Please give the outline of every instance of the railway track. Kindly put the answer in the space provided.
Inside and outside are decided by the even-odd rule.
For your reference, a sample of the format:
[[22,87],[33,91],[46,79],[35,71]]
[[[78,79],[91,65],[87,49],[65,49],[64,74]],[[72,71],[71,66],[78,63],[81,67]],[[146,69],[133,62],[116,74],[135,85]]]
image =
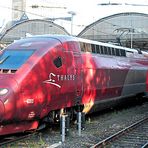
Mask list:
[[92,148],[105,148],[103,147],[112,148],[130,148],[147,148],[148,146],[148,117],[145,118],[131,125],[116,133],[110,136],[103,140],[91,147]]
[[27,133],[21,134],[17,134],[10,136],[6,136],[2,138],[1,136],[0,141],[0,147],[5,145],[13,143],[17,141],[24,140],[22,139],[28,138],[32,136],[37,134],[37,132],[33,132],[35,133]]

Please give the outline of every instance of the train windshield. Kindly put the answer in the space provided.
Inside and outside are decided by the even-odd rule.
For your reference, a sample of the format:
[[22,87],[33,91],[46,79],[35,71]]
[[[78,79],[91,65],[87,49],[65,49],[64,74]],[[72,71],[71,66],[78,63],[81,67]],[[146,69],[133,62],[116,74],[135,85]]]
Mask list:
[[0,69],[9,69],[16,70],[23,64],[24,64],[27,59],[33,54],[34,50],[5,50],[0,56]]

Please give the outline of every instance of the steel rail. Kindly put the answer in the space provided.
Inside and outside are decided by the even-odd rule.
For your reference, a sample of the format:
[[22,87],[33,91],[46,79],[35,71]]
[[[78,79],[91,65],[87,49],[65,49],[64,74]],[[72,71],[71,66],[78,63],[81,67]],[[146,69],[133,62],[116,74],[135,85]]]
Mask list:
[[1,140],[3,141],[0,142],[0,146],[6,145],[14,142],[22,140],[37,134],[37,132],[33,132],[35,133],[31,133],[24,135],[18,137],[18,136],[13,137],[9,136],[11,137],[7,137]]
[[148,146],[148,142],[144,144],[141,148],[147,148]]
[[[129,126],[118,132],[114,134],[99,142],[91,147],[92,148],[105,147],[107,144],[108,143],[112,141],[113,141],[113,140],[118,138],[124,134],[129,132],[130,131],[134,129],[138,126],[146,122],[147,120],[148,122],[148,117],[147,117],[143,119],[142,119],[139,121],[138,121],[135,123]],[[145,148],[148,144],[147,142],[142,148]]]

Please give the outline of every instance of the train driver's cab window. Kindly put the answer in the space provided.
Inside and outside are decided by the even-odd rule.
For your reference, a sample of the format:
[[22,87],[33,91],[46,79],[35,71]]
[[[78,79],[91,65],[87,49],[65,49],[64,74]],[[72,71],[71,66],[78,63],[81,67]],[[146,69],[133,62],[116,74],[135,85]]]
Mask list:
[[61,57],[56,57],[58,58],[55,58],[53,62],[56,67],[58,68],[62,66],[62,61]]
[[26,63],[27,60],[31,57],[35,50],[27,50],[23,49],[19,50],[15,49],[8,50],[9,49],[5,50],[0,54],[0,69],[4,69],[15,70],[19,69],[24,63]]

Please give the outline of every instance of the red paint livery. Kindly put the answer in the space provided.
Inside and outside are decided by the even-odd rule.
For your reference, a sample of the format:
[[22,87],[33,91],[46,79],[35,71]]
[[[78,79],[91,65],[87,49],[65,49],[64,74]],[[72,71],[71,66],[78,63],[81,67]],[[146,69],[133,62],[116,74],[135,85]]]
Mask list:
[[66,36],[37,36],[21,40],[12,44],[3,51],[1,52],[0,61],[0,135],[1,135],[25,131],[38,128],[40,123],[42,123],[46,121],[55,120],[59,117],[60,111],[64,110],[72,113],[79,107],[85,112],[97,110],[110,106],[110,102],[114,102],[123,98],[140,94],[145,95],[148,89],[148,59],[146,56],[146,52],[142,52],[135,49],[130,49],[103,43]]

